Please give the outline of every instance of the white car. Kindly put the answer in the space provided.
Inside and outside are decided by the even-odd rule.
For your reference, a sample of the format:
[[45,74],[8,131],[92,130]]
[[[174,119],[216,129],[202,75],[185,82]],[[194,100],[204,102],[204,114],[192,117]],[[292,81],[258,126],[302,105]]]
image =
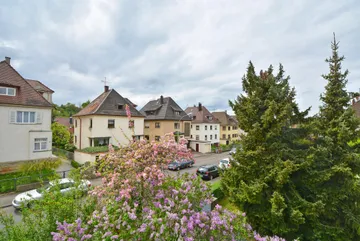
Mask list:
[[230,158],[225,158],[221,160],[220,159],[218,167],[221,169],[230,168],[231,165],[230,162],[231,161]]
[[236,147],[234,147],[230,150],[229,154],[231,155],[235,154],[237,150]]
[[[63,178],[55,181],[52,181],[45,185],[37,189],[31,190],[17,195],[12,202],[12,206],[16,209],[20,209],[23,205],[27,206],[29,202],[34,200],[38,200],[42,198],[44,193],[47,192],[52,191],[56,186],[58,183],[60,190],[60,192],[65,194],[66,193],[74,189],[75,187],[75,181],[71,179],[67,178]],[[82,191],[87,191],[90,186],[91,186],[91,182],[87,180],[81,180],[79,187]]]

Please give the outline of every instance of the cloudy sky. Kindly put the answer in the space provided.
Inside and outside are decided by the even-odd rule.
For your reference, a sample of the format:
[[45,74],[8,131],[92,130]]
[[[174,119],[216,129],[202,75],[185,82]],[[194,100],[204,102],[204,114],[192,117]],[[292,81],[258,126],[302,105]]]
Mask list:
[[55,103],[60,104],[70,102],[78,104],[99,95],[103,90],[102,80],[106,77],[110,82],[110,86],[142,107],[147,101],[157,98],[161,95],[173,97],[183,108],[201,102],[211,110],[229,109],[228,100],[233,99],[241,92],[241,78],[250,59],[258,70],[282,63],[286,71],[291,77],[291,83],[297,90],[297,99],[302,110],[313,105],[313,113],[318,109],[320,93],[324,90],[325,82],[320,75],[329,71],[324,59],[330,55],[330,42],[335,31],[340,44],[340,52],[347,57],[344,66],[350,70],[348,91],[357,91],[360,87],[360,22],[357,18],[360,14],[360,0],[325,1],[301,0],[296,1],[274,0],[251,1],[241,0],[178,0],[125,1],[111,0],[0,0],[0,57],[10,56],[12,65],[25,77],[40,80],[55,91],[53,98]]

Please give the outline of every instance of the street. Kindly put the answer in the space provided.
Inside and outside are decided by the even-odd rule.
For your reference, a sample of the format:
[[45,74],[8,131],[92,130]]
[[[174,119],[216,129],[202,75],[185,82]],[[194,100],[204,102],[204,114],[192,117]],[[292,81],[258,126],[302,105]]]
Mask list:
[[[166,170],[165,173],[171,175],[176,175],[180,172],[180,174],[187,172],[191,174],[196,173],[196,171],[199,167],[203,165],[214,164],[218,165],[218,164],[221,159],[229,156],[228,152],[224,152],[226,153],[214,154],[206,154],[196,157],[195,155],[195,163],[193,167],[180,170],[181,171],[175,171]],[[8,214],[12,214],[15,220],[15,222],[17,222],[21,221],[21,211],[16,210],[11,206],[3,208],[0,210],[3,211]],[[93,179],[95,180],[91,180],[93,186],[101,185],[101,179]],[[208,182],[213,182],[219,179],[217,178],[216,178],[211,181]],[[1,199],[6,197],[0,197],[0,201],[2,200]],[[4,226],[0,225],[0,229]]]

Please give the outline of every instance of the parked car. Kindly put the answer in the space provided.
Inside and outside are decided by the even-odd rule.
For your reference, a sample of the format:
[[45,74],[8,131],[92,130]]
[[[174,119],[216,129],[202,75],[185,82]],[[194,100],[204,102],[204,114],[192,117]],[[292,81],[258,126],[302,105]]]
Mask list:
[[229,158],[225,158],[221,160],[220,160],[218,165],[219,169],[223,169],[227,168],[226,169],[231,167],[231,159]]
[[230,150],[229,154],[231,155],[235,154],[237,150],[236,147],[234,147]]
[[203,179],[211,180],[219,176],[219,171],[217,166],[215,165],[204,165],[206,166],[202,166],[197,170],[196,174],[202,178]]
[[[12,206],[16,209],[20,209],[23,205],[27,206],[32,201],[42,199],[45,192],[50,192],[56,190],[58,184],[61,193],[65,194],[69,192],[75,188],[75,181],[71,179],[67,178],[63,178],[55,181],[52,181],[45,185],[37,189],[31,190],[17,195],[12,202]],[[87,191],[91,185],[91,182],[87,180],[81,180],[80,184],[78,188],[83,191]]]
[[178,170],[186,168],[191,167],[195,164],[194,160],[181,159],[183,160],[176,161],[169,163],[168,168],[170,170]]

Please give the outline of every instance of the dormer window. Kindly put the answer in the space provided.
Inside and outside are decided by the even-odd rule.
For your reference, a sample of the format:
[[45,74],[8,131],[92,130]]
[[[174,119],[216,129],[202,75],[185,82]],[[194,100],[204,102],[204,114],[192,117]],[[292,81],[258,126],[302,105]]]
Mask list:
[[122,110],[123,109],[123,105],[119,104],[118,105],[118,110]]
[[0,87],[0,95],[15,96],[16,94],[16,90],[15,88],[5,87]]
[[179,111],[175,111],[175,115],[180,115],[180,112]]
[[213,117],[212,116],[208,116],[209,121],[210,120],[213,120]]
[[146,115],[154,115],[156,113],[153,111],[148,111],[147,110]]

